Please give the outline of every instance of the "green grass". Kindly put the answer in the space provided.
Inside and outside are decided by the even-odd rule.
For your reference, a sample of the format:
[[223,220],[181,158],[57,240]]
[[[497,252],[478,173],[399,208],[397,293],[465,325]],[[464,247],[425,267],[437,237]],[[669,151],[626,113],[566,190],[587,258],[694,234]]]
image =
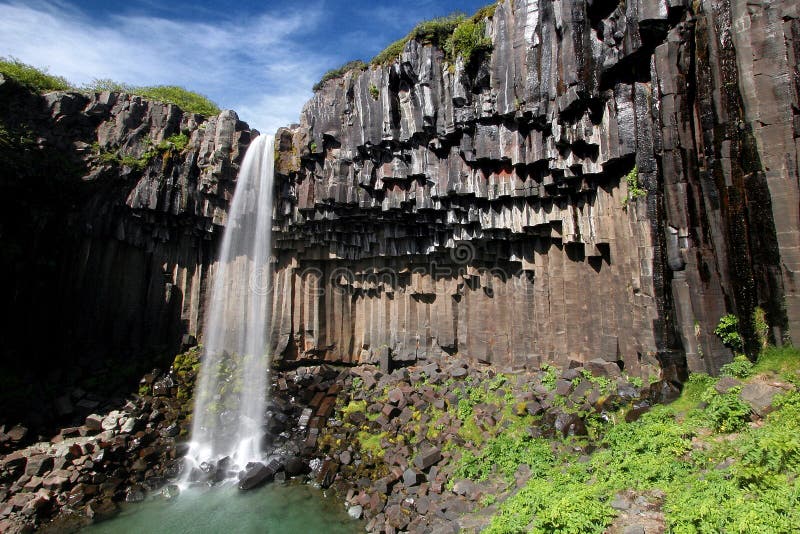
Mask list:
[[431,44],[445,51],[449,61],[454,61],[456,56],[461,53],[467,62],[481,52],[485,52],[491,48],[491,40],[484,38],[485,25],[484,20],[494,15],[496,4],[479,9],[473,17],[468,18],[462,13],[455,13],[419,23],[404,37],[392,43],[369,61],[371,65],[385,65],[394,61],[401,55],[406,44],[411,40],[415,40],[425,44]]
[[367,431],[362,431],[357,434],[357,438],[361,452],[367,454],[375,459],[379,459],[383,457],[385,451],[381,443],[383,439],[387,437],[388,433],[384,432],[378,433],[371,433]]
[[623,207],[627,207],[629,202],[634,201],[647,195],[647,190],[642,187],[639,177],[639,170],[637,165],[634,165],[630,172],[624,177],[627,185],[627,195],[625,199],[623,199]]
[[467,64],[479,57],[483,54],[491,50],[492,46],[491,38],[485,37],[485,23],[483,20],[475,21],[471,19],[467,19],[462,21],[454,30],[452,34],[446,41],[444,48],[449,60],[454,61],[460,55]]
[[178,106],[184,111],[207,116],[218,115],[221,110],[217,105],[207,97],[199,93],[191,91],[179,86],[166,85],[150,86],[135,86],[106,79],[96,79],[91,83],[83,88],[84,91],[93,92],[108,91],[129,93],[150,100],[173,104]]
[[348,72],[355,70],[359,70],[361,71],[366,70],[367,66],[362,60],[354,60],[345,64],[338,68],[330,70],[323,75],[319,82],[316,83],[313,87],[313,91],[317,91],[321,89],[324,83],[330,80],[343,77]]
[[[134,86],[107,79],[96,79],[91,83],[79,89],[85,92],[97,92],[102,91],[123,92],[137,95],[146,99],[175,104],[185,111],[207,116],[219,114],[220,110],[216,104],[205,96],[178,86],[165,85],[151,86]],[[14,58],[0,57],[0,74],[13,79],[35,91],[40,92],[79,90],[63,77],[49,74],[46,69],[35,67],[24,63]]]
[[46,69],[37,68],[33,66],[26,64],[12,57],[0,57],[0,73],[38,92],[63,91],[73,89],[71,85],[65,78],[49,74]]
[[[738,388],[721,395],[713,389],[718,379],[702,374],[690,376],[679,400],[668,406],[657,406],[633,423],[607,424],[597,452],[580,462],[572,452],[559,452],[548,462],[540,463],[525,486],[503,502],[485,532],[494,533],[521,532],[604,532],[616,514],[609,504],[614,495],[630,489],[644,495],[658,489],[664,496],[663,508],[667,531],[675,533],[714,532],[793,532],[800,521],[800,393],[795,388],[775,401],[776,410],[765,418],[760,425],[748,425],[749,408],[738,397]],[[494,447],[484,447],[480,453],[463,456],[459,473],[480,481],[494,468],[503,473],[513,472],[515,462],[522,463],[526,450],[500,435]],[[788,348],[764,350],[753,373],[777,373],[783,376],[800,371],[799,350]],[[527,446],[532,450],[545,450],[546,440],[531,440]],[[572,450],[568,445],[557,450]]]
[[181,133],[170,136],[160,143],[157,147],[158,150],[164,152],[170,150],[175,150],[179,152],[184,150],[188,144],[189,140],[188,135]]
[[800,349],[788,345],[783,347],[768,347],[762,351],[752,370],[753,374],[758,374],[773,373],[778,375],[795,374],[800,372]]

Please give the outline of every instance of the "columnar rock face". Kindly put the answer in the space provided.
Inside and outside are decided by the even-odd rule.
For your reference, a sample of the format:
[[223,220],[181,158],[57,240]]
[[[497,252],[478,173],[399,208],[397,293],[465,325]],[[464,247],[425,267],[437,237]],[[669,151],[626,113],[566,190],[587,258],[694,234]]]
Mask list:
[[140,372],[143,366],[158,364],[158,357],[171,357],[179,349],[185,335],[197,335],[203,319],[204,289],[213,270],[219,224],[224,224],[238,163],[250,139],[250,129],[231,112],[207,118],[181,111],[177,106],[145,101],[133,95],[60,93],[38,95],[0,76],[0,136],[2,188],[7,204],[2,216],[4,280],[10,285],[6,306],[10,313],[2,324],[4,385],[0,413],[0,425],[7,413],[25,421],[25,407],[34,406],[43,419],[69,415],[46,407],[56,399],[69,399],[69,389],[77,384],[88,390]]
[[627,2],[518,0],[501,2],[485,26],[494,50],[478,61],[449,63],[439,48],[412,40],[393,64],[353,71],[325,83],[303,110],[300,125],[280,132],[278,170],[283,176],[276,206],[276,266],[272,331],[274,347],[284,358],[396,364],[456,352],[469,359],[507,365],[564,364],[601,357],[645,377],[664,367],[668,377],[680,377],[686,368],[714,372],[732,356],[712,332],[723,314],[737,313],[749,351],[757,348],[751,318],[757,305],[764,309],[775,342],[797,331],[800,313],[794,281],[798,251],[798,176],[800,20],[795,2],[653,0]]

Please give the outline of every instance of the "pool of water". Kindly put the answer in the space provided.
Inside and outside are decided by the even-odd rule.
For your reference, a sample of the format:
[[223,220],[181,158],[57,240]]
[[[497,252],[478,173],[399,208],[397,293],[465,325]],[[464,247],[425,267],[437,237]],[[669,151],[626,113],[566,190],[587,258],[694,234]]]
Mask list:
[[363,522],[351,519],[344,509],[341,501],[324,495],[322,491],[311,486],[298,484],[271,484],[244,493],[234,486],[184,490],[178,497],[169,501],[160,497],[154,497],[142,503],[126,505],[120,514],[111,519],[84,528],[81,532],[95,534],[138,534],[157,533],[161,534],[236,533],[299,534],[309,533],[348,534],[365,531]]

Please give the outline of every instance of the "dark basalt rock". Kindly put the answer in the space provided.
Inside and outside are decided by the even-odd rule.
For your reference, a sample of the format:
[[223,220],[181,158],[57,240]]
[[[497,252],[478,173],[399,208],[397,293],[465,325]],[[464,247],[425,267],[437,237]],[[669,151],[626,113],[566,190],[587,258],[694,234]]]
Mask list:
[[[722,2],[663,1],[615,3],[501,1],[485,27],[493,49],[478,65],[448,64],[441,49],[411,40],[396,61],[325,82],[303,109],[299,127],[279,131],[276,255],[276,302],[272,336],[274,352],[287,360],[321,360],[377,364],[384,370],[453,353],[468,361],[534,367],[544,362],[578,366],[600,358],[604,375],[628,374],[682,381],[687,369],[714,373],[733,356],[712,332],[723,314],[737,312],[749,352],[756,350],[751,318],[756,304],[764,308],[776,339],[800,329],[800,296],[794,278],[800,264],[800,220],[796,134],[798,13],[791,1],[764,2],[744,11]],[[466,375],[456,367],[450,376]]]

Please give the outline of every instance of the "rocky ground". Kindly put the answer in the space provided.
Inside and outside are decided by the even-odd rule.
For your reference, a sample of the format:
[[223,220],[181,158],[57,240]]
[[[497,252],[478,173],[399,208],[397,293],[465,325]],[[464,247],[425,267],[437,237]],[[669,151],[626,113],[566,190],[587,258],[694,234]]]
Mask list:
[[590,442],[592,420],[609,416],[623,406],[642,412],[653,402],[678,393],[674,387],[660,382],[648,387],[622,374],[616,365],[597,360],[584,367],[577,364],[565,371],[550,367],[534,372],[465,367],[459,363],[435,363],[383,373],[372,366],[353,367],[340,377],[343,388],[329,423],[316,438],[310,433],[309,441],[316,439],[318,454],[324,454],[317,481],[337,488],[346,500],[351,516],[366,518],[369,532],[451,532],[479,530],[497,509],[491,505],[525,485],[531,471],[522,465],[507,477],[495,472],[477,482],[464,468],[466,457],[475,458],[484,447],[501,447],[504,434],[551,438],[556,446],[565,446],[560,437],[576,437],[574,444],[588,454],[593,448]]
[[[505,513],[541,473],[541,458],[567,458],[587,466],[607,444],[604,435],[619,424],[635,421],[655,405],[678,398],[681,392],[671,383],[659,380],[649,384],[621,372],[616,364],[597,360],[563,369],[546,366],[538,370],[497,369],[490,366],[468,367],[458,360],[433,362],[386,371],[370,365],[349,367],[307,366],[272,373],[274,393],[267,407],[264,447],[272,452],[264,461],[239,474],[242,489],[291,478],[337,492],[353,519],[363,519],[367,532],[477,532]],[[117,410],[87,416],[83,425],[64,429],[50,439],[12,449],[21,438],[19,426],[2,433],[6,455],[0,457],[0,532],[69,531],[116,514],[120,502],[138,502],[149,496],[170,499],[179,493],[175,482],[180,475],[197,484],[214,484],[233,475],[226,460],[193,468],[190,473],[183,473],[193,385],[199,363],[196,349],[178,356],[168,372],[153,371],[142,379],[140,389]],[[600,517],[607,532],[642,533],[665,531],[664,490],[634,488],[597,498],[606,511]],[[721,399],[734,395],[747,408],[734,419],[727,410],[723,425],[738,421],[736,429],[761,426],[777,395],[795,389],[790,382],[761,377],[747,380],[729,376],[703,384]],[[688,450],[708,451],[711,431],[695,428],[690,432],[682,429]],[[635,452],[646,459],[647,451]]]

